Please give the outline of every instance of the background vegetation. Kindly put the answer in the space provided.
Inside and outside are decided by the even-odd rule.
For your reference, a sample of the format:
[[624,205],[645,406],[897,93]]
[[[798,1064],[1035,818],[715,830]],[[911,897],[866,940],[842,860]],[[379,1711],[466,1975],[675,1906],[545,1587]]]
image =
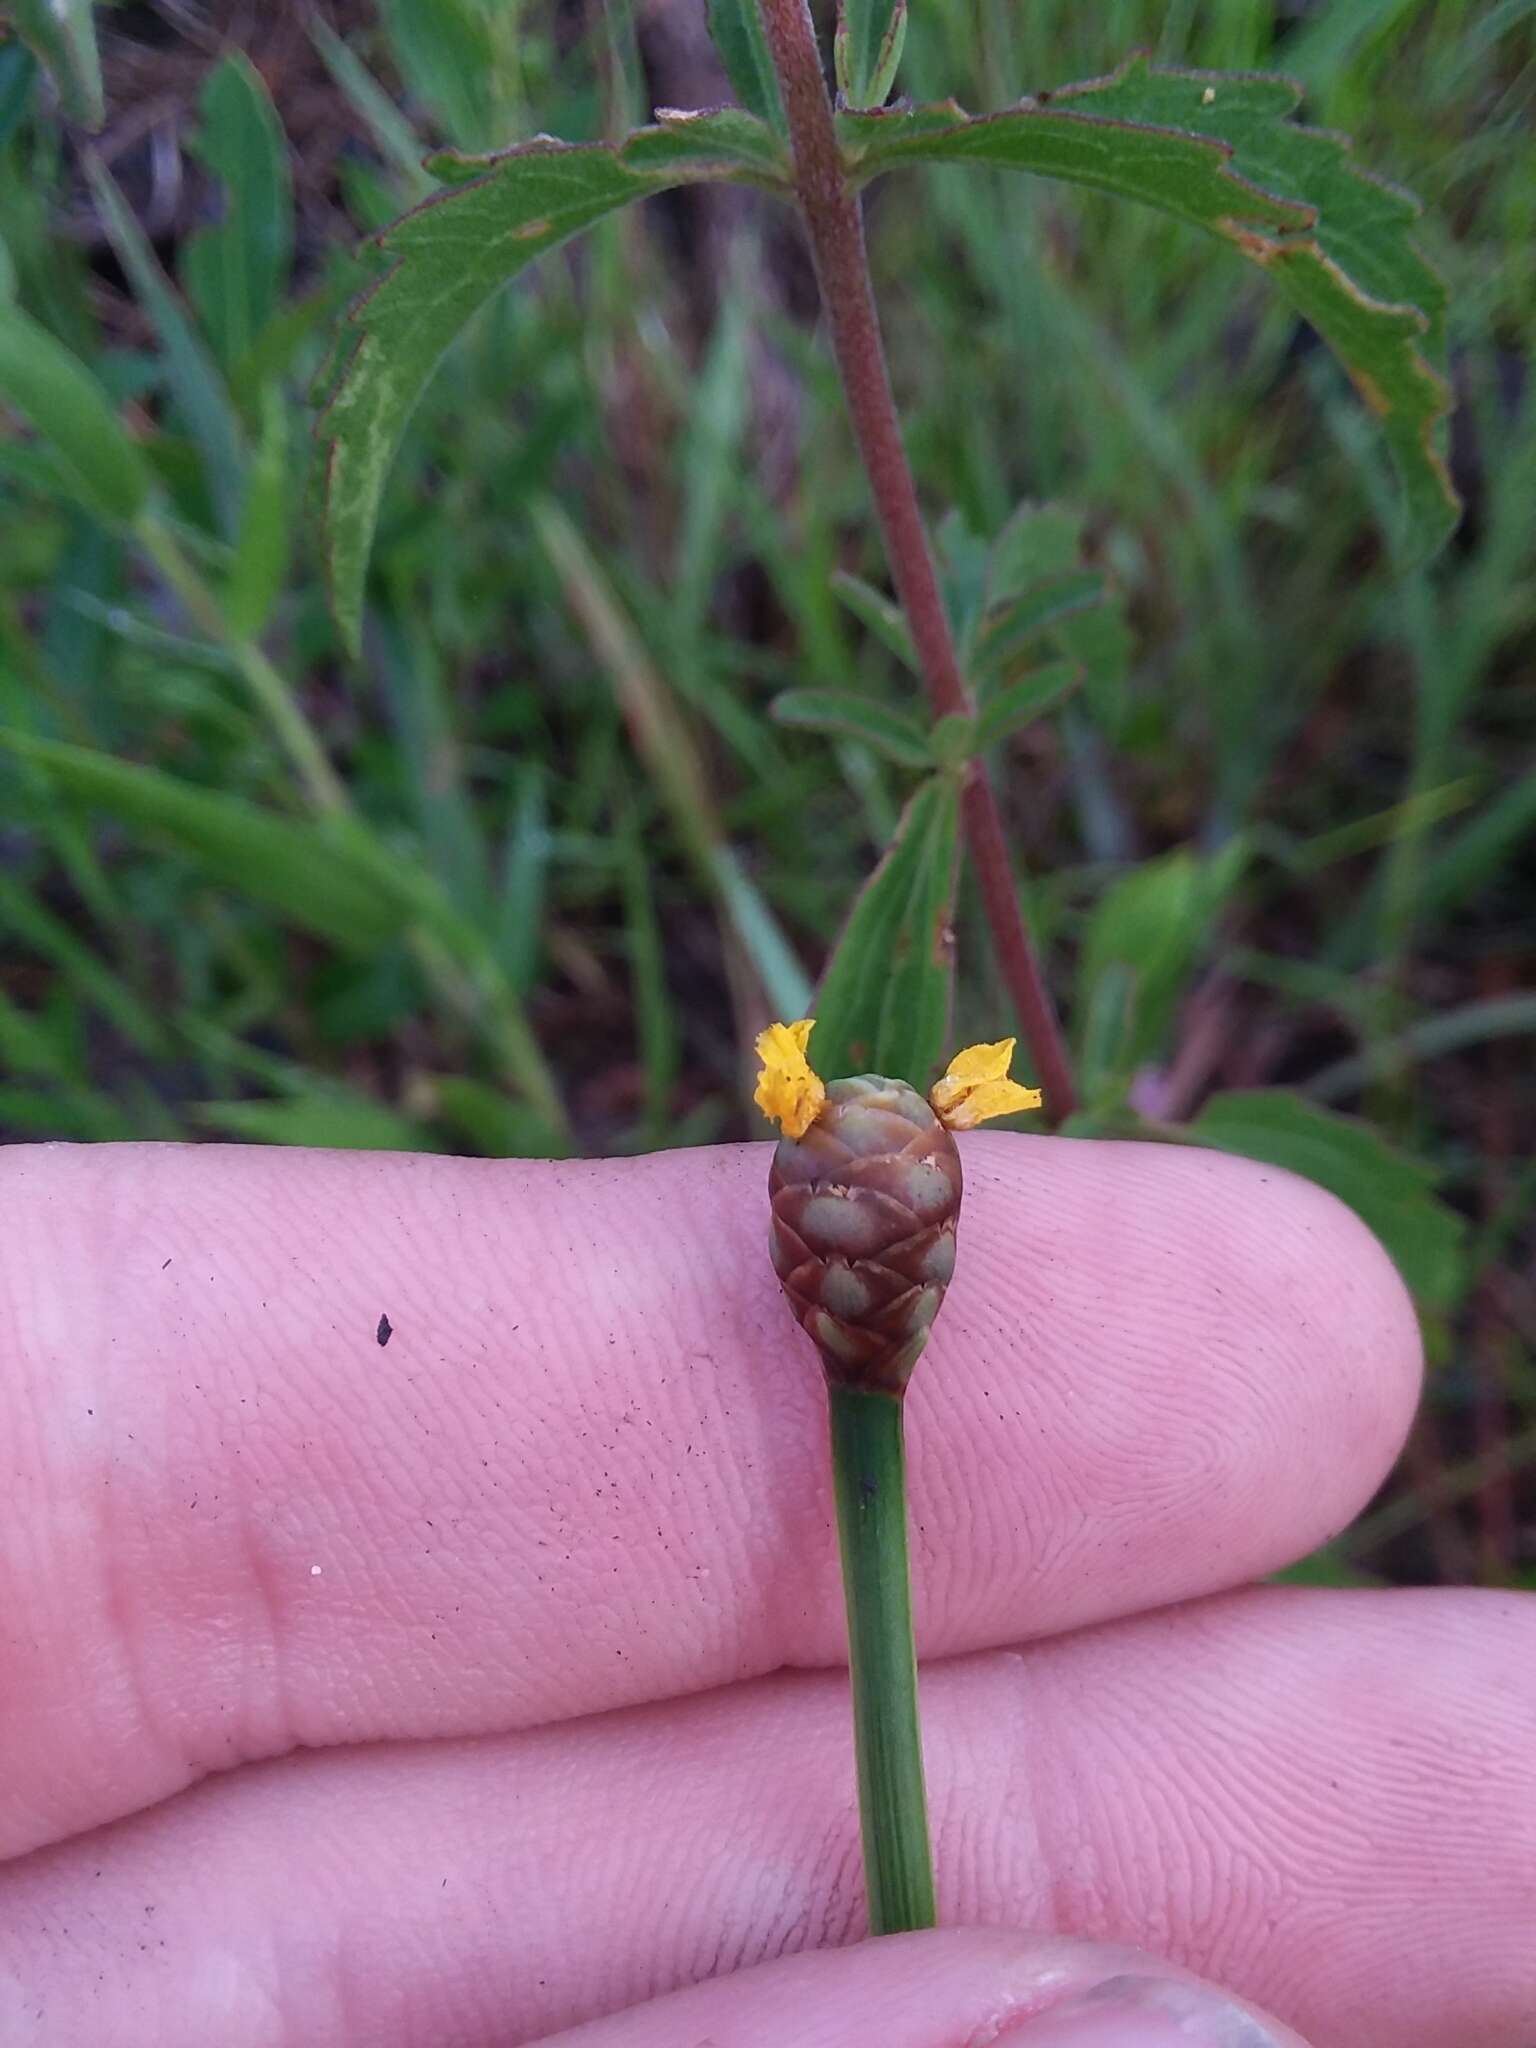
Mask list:
[[[328,608],[312,511],[312,384],[341,311],[369,271],[359,240],[434,187],[420,160],[434,143],[480,151],[539,132],[615,137],[659,105],[707,106],[728,97],[698,1],[383,0],[206,9],[134,0],[100,16],[106,126],[94,139],[69,121],[21,43],[0,43],[0,382],[37,373],[39,328],[89,366],[172,510],[124,528],[84,393],[76,449],[0,424],[0,1135],[616,1152],[753,1135],[742,1051],[768,1016],[797,1014],[914,778],[864,737],[798,729],[785,689],[857,691],[876,718],[915,702],[883,612],[851,578],[887,587],[793,217],[751,191],[689,188],[623,213],[529,272],[476,321],[428,391],[387,488],[361,661],[346,658]],[[1362,161],[1413,186],[1427,207],[1418,240],[1448,281],[1460,533],[1427,572],[1401,572],[1382,539],[1393,490],[1370,419],[1330,357],[1250,270],[1180,224],[1124,202],[970,167],[899,174],[871,194],[871,242],[911,453],[941,533],[953,608],[974,617],[986,547],[1028,500],[1036,568],[1088,578],[1096,600],[1071,630],[1111,682],[1058,704],[996,757],[1021,877],[1098,1130],[1141,1124],[1283,1159],[1337,1186],[1380,1228],[1416,1289],[1436,1362],[1430,1404],[1394,1487],[1310,1573],[1536,1583],[1533,963],[1536,409],[1536,4],[1453,0],[1107,1],[915,0],[901,87],[982,110],[1110,67],[1135,46],[1199,66],[1284,69],[1307,87],[1306,118],[1354,134]],[[1009,1028],[974,903],[958,914],[962,1039]]]

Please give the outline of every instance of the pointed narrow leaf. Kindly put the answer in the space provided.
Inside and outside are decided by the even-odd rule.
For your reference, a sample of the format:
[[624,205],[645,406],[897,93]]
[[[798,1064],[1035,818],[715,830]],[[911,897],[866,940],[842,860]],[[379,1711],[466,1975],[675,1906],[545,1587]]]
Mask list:
[[209,875],[345,949],[367,950],[397,935],[409,920],[405,891],[394,893],[377,865],[361,857],[345,838],[321,826],[269,812],[229,795],[191,785],[158,770],[122,761],[104,753],[0,728],[0,743],[43,766],[63,793],[193,855]]
[[1436,1173],[1423,1163],[1393,1149],[1367,1124],[1312,1105],[1281,1089],[1224,1093],[1211,1098],[1187,1130],[1200,1143],[1285,1168],[1310,1178],[1348,1204],[1377,1235],[1414,1293],[1427,1308],[1444,1309],[1455,1305],[1465,1283],[1465,1221],[1432,1193]]
[[991,747],[1046,714],[1082,682],[1082,666],[1068,659],[1043,665],[991,694],[977,718],[976,739],[979,748]]
[[261,633],[282,590],[290,541],[286,444],[287,416],[280,392],[271,385],[262,394],[262,438],[249,470],[239,528],[224,595],[224,613],[233,632],[241,638],[255,638]]
[[907,26],[907,0],[838,0],[837,19],[834,41],[834,67],[838,89],[846,106],[856,110],[879,108],[890,94],[898,67]]
[[909,112],[842,116],[841,131],[849,166],[862,180],[907,161],[976,162],[1055,176],[1150,203],[1219,236],[1264,268],[1278,288],[1328,341],[1379,420],[1405,486],[1404,551],[1412,559],[1432,554],[1454,528],[1458,507],[1443,457],[1443,426],[1451,395],[1443,373],[1445,288],[1409,237],[1420,208],[1410,196],[1358,167],[1345,138],[1290,121],[1302,89],[1285,78],[1157,69],[1142,54],[1109,77],[1059,89],[997,115],[971,119],[954,102]]
[[285,136],[263,78],[244,53],[232,52],[212,71],[199,96],[200,127],[194,150],[220,181],[222,219],[190,236],[181,254],[181,276],[215,353],[227,371],[244,356],[277,307],[287,283],[293,248],[293,202]]
[[562,144],[544,138],[469,166],[468,180],[432,198],[385,230],[378,243],[389,267],[351,309],[342,334],[329,399],[318,429],[327,464],[326,527],[328,562],[337,617],[349,645],[358,645],[366,566],[384,481],[404,427],[440,357],[473,313],[531,262],[622,205],[682,182],[713,179],[759,180],[779,152],[765,127],[737,109],[730,117],[701,116],[640,131],[622,146]]
[[830,579],[831,589],[865,626],[915,675],[921,675],[921,667],[900,605],[862,579],[838,570]]
[[11,0],[10,11],[18,34],[51,75],[67,115],[92,131],[100,130],[105,119],[100,61],[94,27],[92,0]]
[[972,659],[971,676],[981,689],[1008,672],[1025,650],[1045,632],[1068,617],[1104,600],[1107,582],[1099,571],[1083,570],[1055,578],[1028,591],[987,618]]
[[812,1053],[817,1070],[829,1079],[868,1070],[904,1079],[921,1090],[929,1087],[946,1052],[954,975],[951,923],[956,883],[958,782],[947,775],[923,783],[908,805],[889,849],[857,898],[818,991]]
[[791,690],[777,696],[770,707],[774,720],[785,725],[835,733],[862,740],[895,762],[909,768],[923,769],[932,765],[927,737],[917,723],[878,703],[852,693],[827,690]]
[[1038,662],[1041,646],[1077,667],[1098,729],[1113,737],[1124,716],[1131,638],[1118,585],[1104,572],[1084,564],[1082,513],[1064,505],[1027,503],[1019,508],[993,542],[987,565],[988,611],[969,667],[983,699],[1001,683],[1018,680],[1021,661]]
[[758,0],[709,0],[708,28],[741,106],[770,125],[780,136],[788,133],[779,84],[767,43]]
[[430,1134],[418,1120],[353,1090],[318,1085],[311,1091],[288,1099],[205,1102],[194,1105],[191,1112],[202,1125],[253,1142],[342,1150],[416,1151],[430,1148]]
[[[1134,1068],[1165,1051],[1173,1017],[1210,937],[1213,920],[1242,869],[1247,849],[1236,839],[1205,861],[1183,848],[1131,869],[1110,885],[1093,909],[1085,927],[1078,964],[1077,1013],[1085,1020],[1103,1012],[1102,981],[1128,976],[1128,987],[1112,1007],[1125,1018],[1116,1040],[1122,1062],[1118,1078],[1127,1079]],[[1112,1078],[1111,1074],[1086,1074],[1089,1087]]]
[[239,429],[226,388],[202,338],[195,331],[146,234],[105,166],[93,155],[87,155],[85,168],[108,236],[142,306],[155,327],[165,359],[165,386],[182,412],[205,457],[212,491],[226,532],[232,531],[242,490],[244,462]]
[[106,521],[132,522],[149,494],[151,478],[148,466],[85,365],[16,304],[0,303],[0,402],[11,407],[29,423],[48,446],[76,494],[91,511]]

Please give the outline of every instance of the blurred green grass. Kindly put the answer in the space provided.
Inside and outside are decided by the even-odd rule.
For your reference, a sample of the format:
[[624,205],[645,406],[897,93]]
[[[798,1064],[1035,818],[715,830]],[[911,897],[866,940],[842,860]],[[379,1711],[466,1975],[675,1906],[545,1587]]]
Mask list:
[[[657,104],[706,105],[725,95],[694,3],[568,11],[484,0],[337,0],[325,20],[279,9],[250,44],[251,73],[145,4],[102,15],[108,125],[96,144],[66,128],[20,47],[0,45],[0,291],[77,354],[109,390],[175,508],[171,558],[103,522],[34,439],[0,427],[0,722],[35,742],[0,758],[0,1137],[230,1137],[288,1143],[614,1152],[751,1134],[742,1051],[767,1016],[798,1007],[900,808],[908,780],[870,748],[770,721],[783,688],[849,690],[906,710],[911,682],[833,587],[837,571],[885,582],[793,222],[749,193],[685,191],[606,223],[501,296],[450,355],[411,425],[379,527],[363,661],[345,661],[328,612],[311,509],[311,387],[340,307],[367,274],[358,239],[424,194],[426,147],[617,135]],[[1134,656],[1121,708],[1076,701],[1010,747],[1002,782],[1034,919],[1084,1063],[1100,1058],[1113,977],[1095,965],[1117,930],[1158,981],[1137,1022],[1135,1101],[1163,1125],[1185,1124],[1213,1091],[1279,1086],[1354,1114],[1425,1166],[1470,1231],[1462,1281],[1426,1307],[1437,1376],[1403,1489],[1325,1568],[1536,1582],[1533,1230],[1536,526],[1536,4],[1414,0],[1225,5],[924,0],[913,9],[902,89],[984,110],[1151,49],[1165,62],[1289,71],[1307,86],[1306,119],[1354,134],[1362,162],[1419,193],[1422,245],[1449,281],[1461,533],[1430,571],[1398,574],[1381,539],[1392,489],[1368,417],[1327,355],[1245,267],[1153,212],[1012,176],[946,168],[886,180],[871,196],[872,250],[918,481],[963,550],[1030,498],[1069,504],[1125,602]],[[1007,1028],[975,905],[961,901],[961,1014],[973,1037]],[[332,807],[272,717],[274,691],[319,739],[343,789]],[[122,783],[87,782],[63,744],[119,757]],[[174,816],[140,767],[209,796]],[[240,633],[212,630],[196,589],[216,591]]]

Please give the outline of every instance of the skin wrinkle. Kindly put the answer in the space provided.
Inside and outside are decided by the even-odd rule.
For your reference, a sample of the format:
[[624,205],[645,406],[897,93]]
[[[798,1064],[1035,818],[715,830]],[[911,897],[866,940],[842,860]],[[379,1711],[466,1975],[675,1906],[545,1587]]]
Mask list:
[[[192,1148],[16,1149],[0,1163],[0,1298],[13,1316],[40,1271],[67,1271],[82,1302],[73,1346],[131,1319],[133,1349],[112,1365],[110,1442],[142,1490],[143,1526],[118,1522],[130,1609],[186,1623],[156,1641],[156,1665],[177,1686],[177,1754],[227,1762],[235,1650],[260,1655],[260,1580],[238,1550],[242,1514],[255,1515],[270,1583],[285,1589],[278,1618],[292,1735],[313,1742],[496,1730],[844,1654],[819,1385],[788,1359],[795,1333],[762,1251],[765,1148],[728,1148],[600,1169]],[[1296,1212],[1331,1216],[1336,1260],[1363,1259],[1364,1276],[1338,1370],[1276,1338],[1274,1374],[1258,1388],[1170,1331],[1157,1346],[1140,1332],[1182,1315],[1187,1288],[1162,1281],[1164,1309],[1125,1300],[1120,1330],[1107,1324],[1095,1218],[1119,1210],[1117,1257],[1138,1275],[1188,1202],[1189,1173],[1227,1211],[1253,1204],[1254,1169],[1167,1151],[980,1136],[965,1142],[972,1187],[960,1277],[915,1400],[914,1506],[923,1541],[919,1615],[927,1654],[1054,1628],[1279,1563],[1368,1492],[1408,1408],[1412,1335],[1396,1284],[1352,1220],[1298,1183],[1271,1176],[1246,1248],[1225,1246],[1241,1311],[1261,1323],[1296,1314],[1301,1252],[1277,1302],[1261,1277]],[[43,1828],[84,1824],[175,1788],[108,1687],[82,1686],[91,1604],[12,1562],[0,1598],[15,1631],[0,1740],[3,1847],[38,1839],[35,1756],[49,1756],[61,1790]],[[1106,1431],[1155,1465],[1168,1401],[1129,1376],[1135,1334],[1141,1373],[1177,1379],[1184,1407],[1214,1401],[1235,1473],[1273,1468],[1286,1489],[1217,1553],[1208,1495],[1156,1502],[1147,1522],[1096,1448]],[[95,1444],[60,1413],[61,1459],[31,1516],[83,1571],[100,1572],[83,1534],[64,1536]],[[1339,1424],[1344,1386],[1363,1449],[1290,1489],[1311,1439]],[[56,1394],[48,1357],[23,1343],[0,1397],[25,1414],[34,1381]],[[110,1285],[79,1221],[91,1201],[116,1203],[119,1234]],[[1245,1494],[1202,1448],[1193,1469],[1223,1508]],[[590,1430],[618,1486],[594,1514],[590,1452],[574,1428]],[[1069,1290],[1081,1279],[1100,1356],[1086,1372]],[[679,1213],[697,1217],[703,1252],[670,1247]],[[1299,1305],[1320,1314],[1334,1277],[1330,1264]],[[1126,1239],[1139,1216],[1155,1250],[1126,1261]],[[373,1337],[381,1307],[399,1327],[386,1352]]]
[[[1166,1612],[1028,1650],[962,1660],[929,1673],[929,1751],[946,1910],[1014,1927],[1034,1921],[1047,1878],[1026,1831],[1035,1813],[1049,1866],[1077,1858],[1080,1879],[1062,1926],[1166,1948],[1185,1965],[1212,1940],[1211,1974],[1301,2025],[1318,2048],[1515,2048],[1536,1990],[1528,1927],[1536,1895],[1536,1709],[1517,1683],[1536,1655],[1536,1620],[1518,1603],[1434,1595],[1326,1594],[1267,1589]],[[133,2018],[136,1985],[166,1981],[129,1939],[149,1898],[173,1958],[276,1943],[282,1960],[270,1977],[299,1999],[343,1956],[354,2001],[350,2033],[300,2033],[308,2048],[440,2048],[444,1999],[452,1993],[457,2042],[503,2048],[726,1964],[751,1963],[806,1937],[849,1937],[854,1816],[845,1691],[838,1678],[784,1679],[514,1738],[306,1756],[236,1774],[100,1837],[36,1856],[0,1874],[0,1981],[35,1978],[38,1922],[68,1922],[68,1946],[52,1955],[60,2004],[108,1963],[115,2011]],[[167,2029],[22,2037],[14,2048],[192,2048],[230,2037],[193,2003],[163,2003]],[[1478,1747],[1442,1792],[1427,1781],[1443,1737],[1492,1700]],[[1247,1913],[1212,1923],[1205,1899],[1228,1882]],[[94,1932],[72,1910],[84,1889],[101,1907]],[[1007,1789],[1020,1769],[1035,1787],[1025,1814]],[[1299,1789],[1308,1829],[1286,1833]],[[105,1865],[99,1886],[82,1886],[79,1866]],[[1364,1698],[1343,1684],[1370,1674]]]
[[[830,1479],[822,1374],[813,1347],[794,1326],[766,1257],[761,1212],[711,1202],[718,1222],[695,1249],[700,1321],[719,1325],[718,1342],[698,1348],[687,1362],[690,1373],[710,1372],[731,1359],[774,1359],[772,1376],[750,1371],[712,1448],[711,1464],[721,1472],[715,1491],[722,1526],[733,1538],[733,1584],[751,1591],[737,1606],[734,1673],[744,1676],[796,1661],[792,1647],[804,1636],[808,1616],[822,1612],[837,1572],[836,1547],[828,1516]],[[754,1468],[774,1474],[773,1485],[760,1491],[753,1483]]]

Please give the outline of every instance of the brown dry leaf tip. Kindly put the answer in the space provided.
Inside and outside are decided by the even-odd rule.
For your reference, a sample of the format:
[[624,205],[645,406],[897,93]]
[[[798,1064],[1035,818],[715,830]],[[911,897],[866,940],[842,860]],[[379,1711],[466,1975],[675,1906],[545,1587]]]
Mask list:
[[953,1271],[963,1181],[959,1154],[950,1130],[1038,1104],[1040,1096],[1005,1079],[1014,1041],[969,1049],[957,1057],[929,1101],[903,1081],[867,1075],[822,1084],[805,1057],[812,1022],[775,1026],[757,1040],[764,1066],[756,1101],[784,1130],[770,1172],[771,1258],[800,1324],[817,1345],[830,1381],[900,1396],[923,1349]]

